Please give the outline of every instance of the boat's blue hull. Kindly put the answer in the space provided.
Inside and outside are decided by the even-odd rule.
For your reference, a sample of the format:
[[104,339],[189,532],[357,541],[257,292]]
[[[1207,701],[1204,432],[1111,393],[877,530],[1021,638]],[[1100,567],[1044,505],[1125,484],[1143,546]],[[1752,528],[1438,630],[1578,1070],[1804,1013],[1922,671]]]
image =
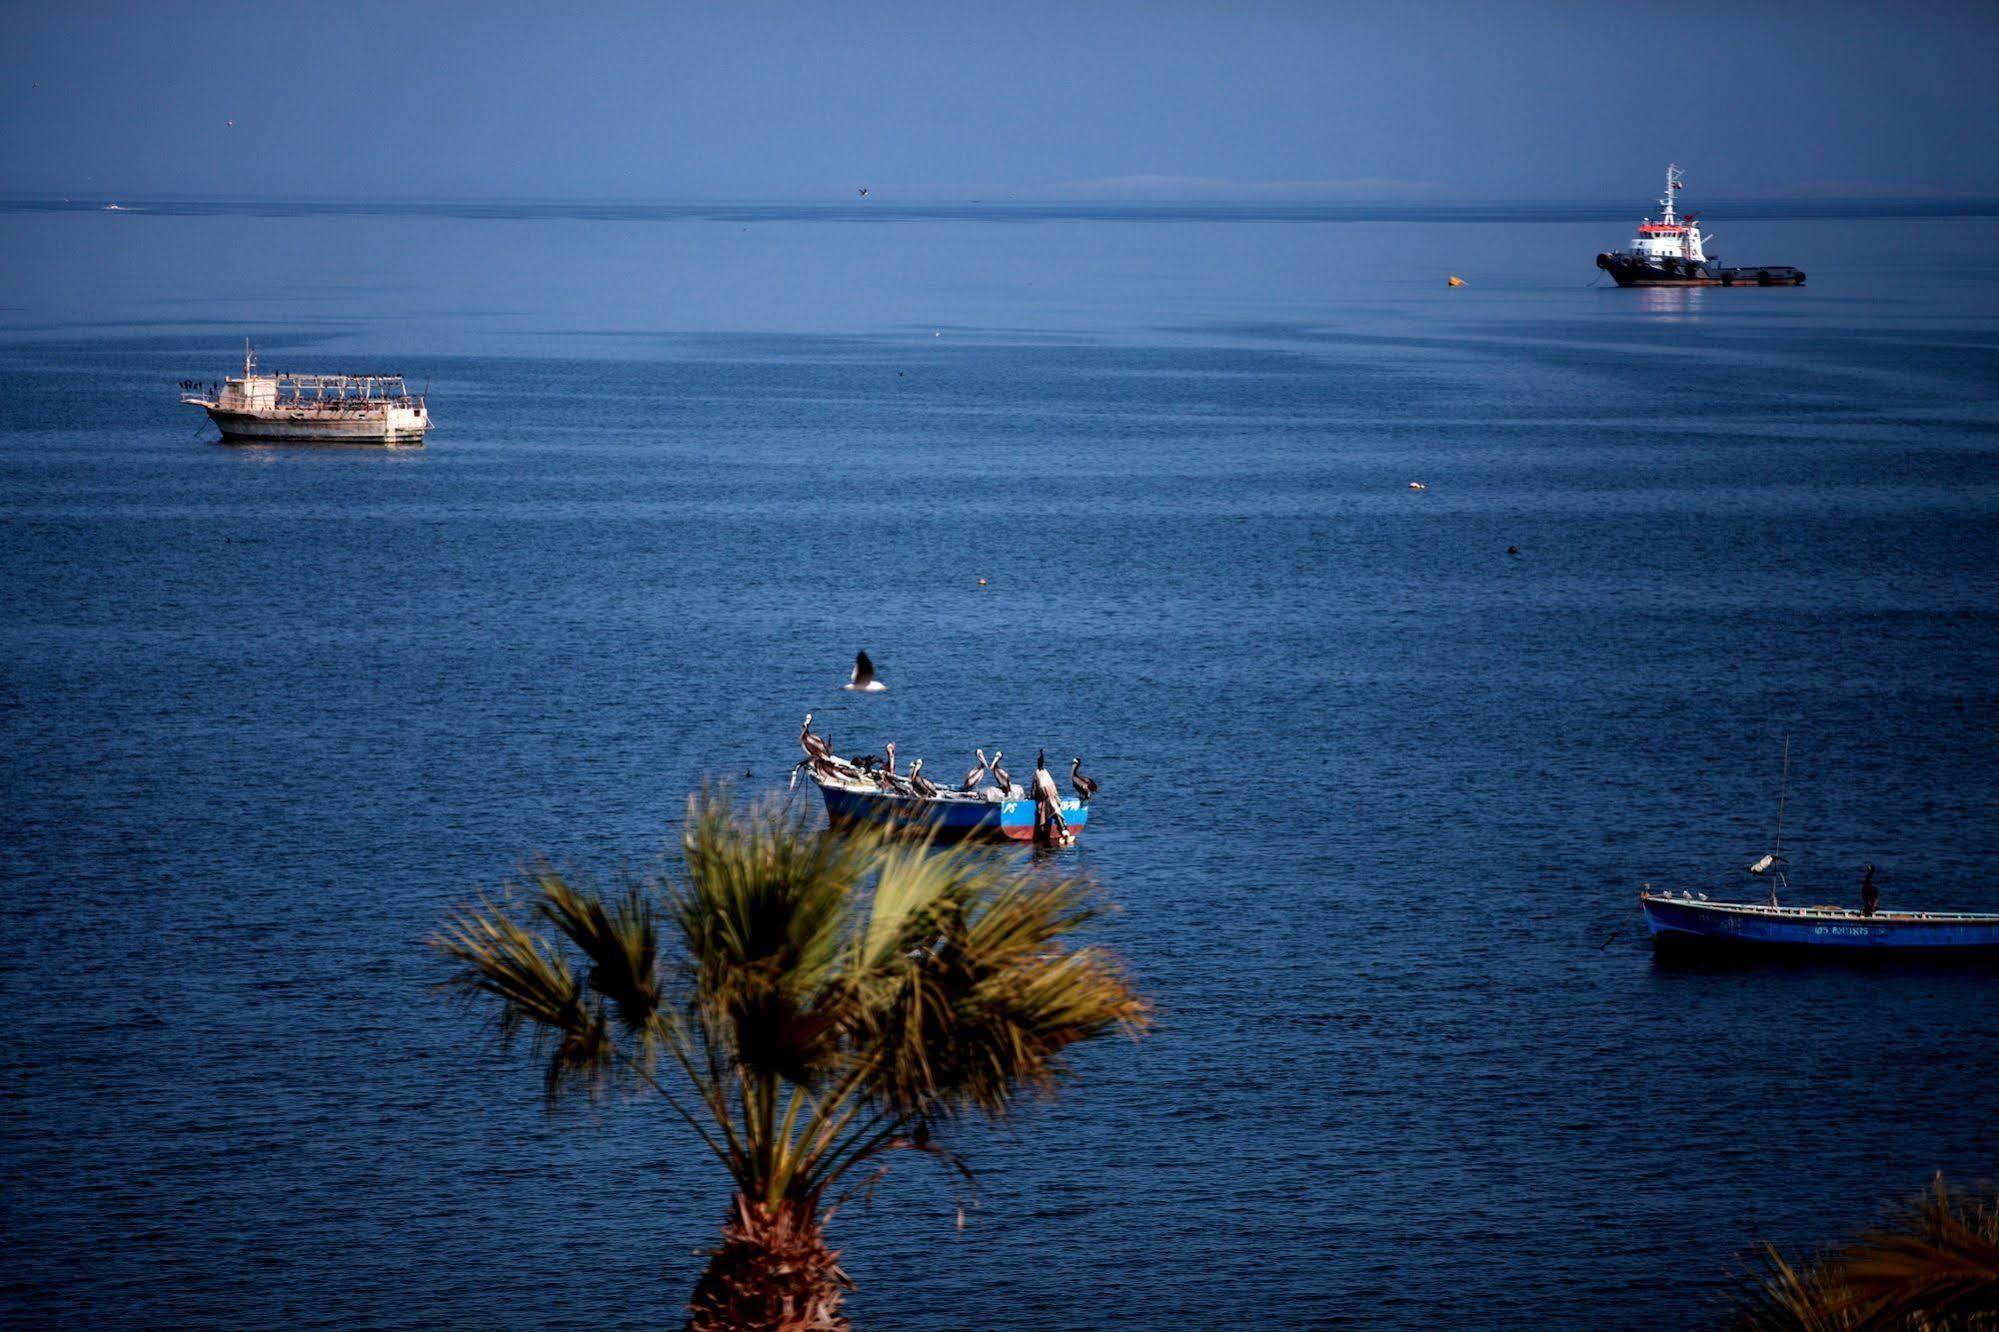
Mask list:
[[1715,946],[1734,948],[1951,951],[1984,950],[1999,952],[1999,914],[1895,912],[1865,916],[1854,910],[1831,908],[1781,908],[1686,900],[1645,894],[1640,897],[1654,943],[1660,947]]
[[[830,821],[836,826],[872,826],[930,833],[942,839],[985,838],[1034,841],[1037,834],[1035,801],[1029,798],[1005,800],[928,800],[882,792],[860,791],[839,785],[819,783]],[[1061,812],[1072,840],[1088,822],[1089,807],[1073,797],[1062,801]]]

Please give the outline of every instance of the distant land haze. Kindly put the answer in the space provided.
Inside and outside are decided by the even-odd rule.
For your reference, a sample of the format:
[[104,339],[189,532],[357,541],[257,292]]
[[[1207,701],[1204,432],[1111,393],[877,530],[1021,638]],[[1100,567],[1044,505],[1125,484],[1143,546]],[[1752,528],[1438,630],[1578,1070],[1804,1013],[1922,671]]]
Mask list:
[[1681,161],[1699,197],[1999,195],[1999,156],[1979,129],[1999,122],[1999,7],[1987,4],[1590,6],[1546,0],[1487,6],[1453,0],[1374,9],[1298,4],[928,6],[899,2],[862,5],[746,4],[532,11],[450,3],[410,10],[370,1],[340,8],[82,4],[14,12],[0,64],[0,187],[38,193],[713,200],[846,199],[1029,199],[1267,200],[1644,198],[1664,160]]

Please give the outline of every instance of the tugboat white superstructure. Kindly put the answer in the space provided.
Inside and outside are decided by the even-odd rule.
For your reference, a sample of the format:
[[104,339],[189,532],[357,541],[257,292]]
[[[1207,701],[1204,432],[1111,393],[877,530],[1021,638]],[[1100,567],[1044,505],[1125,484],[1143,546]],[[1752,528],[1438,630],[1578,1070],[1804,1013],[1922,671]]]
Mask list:
[[183,381],[181,402],[202,407],[219,427],[226,442],[279,442],[421,447],[430,424],[425,394],[410,394],[401,375],[256,373],[254,350],[246,340],[242,376],[225,378],[219,386]]
[[1669,163],[1659,219],[1644,218],[1629,250],[1599,253],[1595,264],[1610,274],[1619,287],[1694,286],[1796,286],[1805,284],[1805,272],[1783,265],[1719,268],[1704,247],[1715,238],[1700,231],[1695,213],[1682,218],[1677,211],[1677,195],[1683,187],[1681,168]]

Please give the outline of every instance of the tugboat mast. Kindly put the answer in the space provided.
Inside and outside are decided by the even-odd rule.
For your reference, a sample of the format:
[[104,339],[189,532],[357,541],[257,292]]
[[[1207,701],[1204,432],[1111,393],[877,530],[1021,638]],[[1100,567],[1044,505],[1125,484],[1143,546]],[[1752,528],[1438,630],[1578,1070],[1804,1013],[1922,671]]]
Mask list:
[[1677,225],[1678,221],[1675,210],[1675,200],[1677,192],[1682,188],[1682,170],[1675,164],[1669,164],[1666,169],[1666,183],[1664,196],[1659,200],[1662,210],[1661,222],[1668,226]]

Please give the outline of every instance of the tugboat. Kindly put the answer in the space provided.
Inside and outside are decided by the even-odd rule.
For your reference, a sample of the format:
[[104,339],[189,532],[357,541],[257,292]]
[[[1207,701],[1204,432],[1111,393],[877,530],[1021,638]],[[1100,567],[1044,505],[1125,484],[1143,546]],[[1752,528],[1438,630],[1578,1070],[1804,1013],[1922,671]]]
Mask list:
[[279,442],[421,447],[430,424],[425,394],[410,394],[401,375],[256,373],[254,350],[246,340],[242,375],[225,378],[219,386],[183,381],[181,403],[202,407],[221,430],[225,442]]
[[1659,220],[1644,219],[1630,250],[1599,253],[1595,265],[1609,273],[1619,287],[1761,286],[1804,286],[1807,276],[1802,270],[1784,265],[1721,267],[1706,253],[1705,244],[1713,240],[1712,234],[1703,235],[1697,224],[1698,213],[1681,218],[1676,210],[1678,192],[1683,188],[1681,167],[1668,164]]

